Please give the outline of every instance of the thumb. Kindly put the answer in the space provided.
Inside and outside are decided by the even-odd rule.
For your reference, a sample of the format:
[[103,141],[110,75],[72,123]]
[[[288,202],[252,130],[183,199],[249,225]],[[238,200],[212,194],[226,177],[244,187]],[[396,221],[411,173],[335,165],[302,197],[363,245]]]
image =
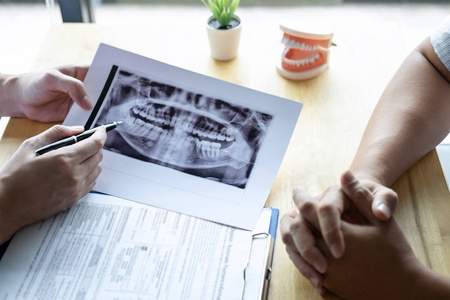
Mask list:
[[385,221],[392,217],[392,216],[395,211],[398,201],[398,197],[396,193],[391,189],[387,188],[381,185],[375,192],[375,196],[372,205],[372,210],[374,215],[380,220]]
[[37,146],[42,147],[46,145],[57,141],[80,133],[84,131],[84,126],[70,126],[56,125],[38,135],[34,137]]
[[374,197],[371,191],[359,181],[356,179],[351,171],[345,171],[341,177],[341,181],[342,189],[352,203],[356,206],[358,210],[367,220],[373,224],[378,222],[378,221],[372,212],[371,207]]

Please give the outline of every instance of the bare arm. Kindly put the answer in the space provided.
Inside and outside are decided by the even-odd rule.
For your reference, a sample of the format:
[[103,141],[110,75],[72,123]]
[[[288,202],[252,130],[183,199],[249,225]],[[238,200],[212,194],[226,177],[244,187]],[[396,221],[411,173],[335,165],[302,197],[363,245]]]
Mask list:
[[324,285],[331,291],[346,299],[450,299],[450,278],[437,273],[425,266],[417,259],[400,228],[393,218],[385,222],[380,221],[373,216],[371,209],[371,192],[349,172],[345,172],[341,180],[343,190],[357,210],[355,213],[365,218],[366,222],[361,225],[343,221],[342,226],[345,240],[348,247],[344,255],[339,259],[334,259],[322,242],[318,242],[319,246],[326,255],[329,262],[329,267],[324,280]]
[[429,39],[426,39],[408,56],[385,90],[377,105],[367,126],[358,150],[352,164],[351,169],[357,177],[372,180],[388,187],[403,173],[419,159],[435,147],[448,133],[450,129],[450,73],[445,67],[435,53]]
[[14,92],[14,87],[18,79],[17,76],[10,75],[0,74],[0,116],[20,116],[21,114],[19,110],[14,106],[14,101],[11,101],[12,96],[11,96]]
[[[395,192],[388,188],[396,179],[418,160],[432,149],[448,134],[450,127],[450,73],[437,56],[429,39],[425,39],[406,59],[388,85],[372,115],[350,169],[370,193],[373,213],[379,220],[388,220],[395,210],[397,199]],[[294,198],[299,209],[299,214],[287,214],[281,227],[282,235],[288,252],[303,275],[308,277],[321,294],[323,294],[323,274],[328,267],[327,260],[317,248],[310,226],[316,221],[320,224],[320,230],[327,245],[336,259],[344,254],[346,248],[343,237],[341,216],[348,208],[350,204],[345,194],[338,188],[330,188],[324,194],[314,198],[294,190]],[[296,226],[300,231],[309,233],[300,235],[296,234]]]

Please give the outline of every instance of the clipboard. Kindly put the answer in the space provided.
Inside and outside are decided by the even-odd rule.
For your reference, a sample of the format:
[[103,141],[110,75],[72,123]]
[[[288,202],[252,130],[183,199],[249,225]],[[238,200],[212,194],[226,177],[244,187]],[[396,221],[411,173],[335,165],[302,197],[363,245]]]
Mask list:
[[255,299],[259,299],[264,300],[268,299],[270,281],[271,277],[273,257],[279,213],[279,210],[275,208],[265,207],[262,213],[269,211],[271,214],[269,227],[262,231],[260,227],[253,231],[252,244],[247,265],[244,270],[244,278],[245,284],[242,299],[246,300]]
[[[248,258],[243,269],[244,284],[242,290],[241,299],[247,299],[251,300],[258,299],[262,299],[266,300],[268,296],[274,248],[274,243],[276,236],[277,222],[278,224],[279,209],[267,207],[262,210],[260,220],[255,227],[255,229],[246,237],[250,245],[250,249],[248,253]],[[9,245],[11,240],[0,246],[0,261],[3,253]],[[251,236],[251,240],[247,238]],[[28,242],[30,240],[25,238]]]

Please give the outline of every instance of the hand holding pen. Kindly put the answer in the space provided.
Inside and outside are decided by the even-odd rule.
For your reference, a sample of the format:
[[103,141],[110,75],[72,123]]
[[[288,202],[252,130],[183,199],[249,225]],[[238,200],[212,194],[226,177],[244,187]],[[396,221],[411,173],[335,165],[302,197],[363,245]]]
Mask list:
[[67,127],[69,126],[56,125],[42,133],[23,142],[19,148],[0,173],[0,206],[5,213],[0,220],[0,241],[5,241],[21,227],[47,218],[74,205],[78,200],[92,190],[102,169],[101,164],[103,157],[103,146],[107,137],[104,127],[97,129],[91,137],[82,142],[37,156],[35,150],[54,141],[82,133],[84,127],[80,126]]
[[[99,127],[84,131],[83,133],[66,138],[42,147],[35,151],[36,155],[41,155],[50,151],[58,149],[65,146],[72,145],[91,136]],[[118,127],[122,122],[123,121],[119,121],[117,122],[113,122],[100,126],[100,127],[104,127],[106,131],[107,132]]]

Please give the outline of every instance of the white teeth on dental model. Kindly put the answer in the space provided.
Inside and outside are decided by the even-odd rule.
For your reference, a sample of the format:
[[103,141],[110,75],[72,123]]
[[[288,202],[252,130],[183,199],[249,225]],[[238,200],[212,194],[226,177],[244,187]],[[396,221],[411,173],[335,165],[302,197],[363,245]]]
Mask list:
[[316,53],[311,56],[305,59],[301,60],[293,60],[287,59],[283,54],[282,58],[283,62],[288,63],[286,64],[292,65],[297,67],[307,65],[312,63],[319,58],[320,58],[320,54]]
[[300,43],[295,41],[284,37],[282,40],[282,43],[288,48],[301,49],[299,50],[306,51],[313,51],[317,50],[319,46],[317,45],[309,45],[304,43]]

